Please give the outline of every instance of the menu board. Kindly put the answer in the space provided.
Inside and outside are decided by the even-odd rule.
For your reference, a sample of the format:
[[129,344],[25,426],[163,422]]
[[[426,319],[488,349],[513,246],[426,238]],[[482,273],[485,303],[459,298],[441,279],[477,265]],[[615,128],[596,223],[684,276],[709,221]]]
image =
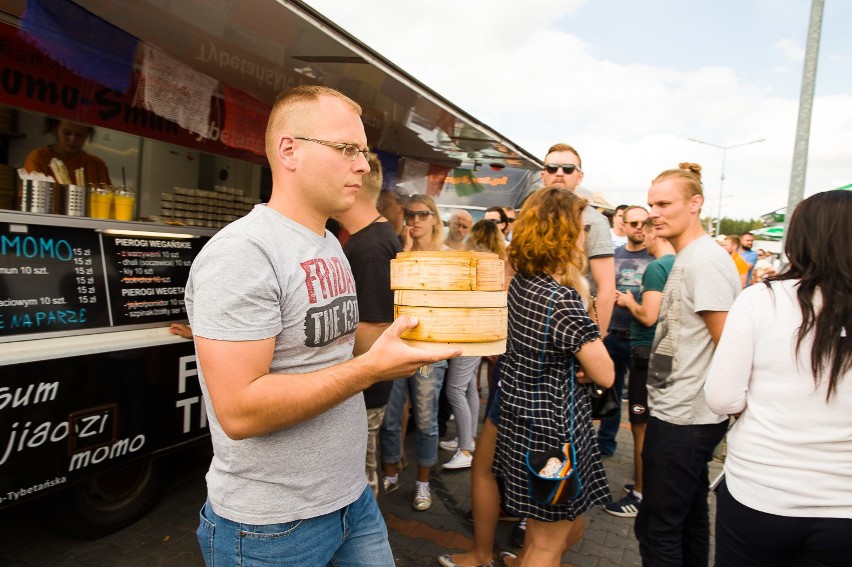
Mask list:
[[112,308],[113,324],[120,325],[185,319],[184,292],[192,261],[202,245],[201,239],[181,239],[169,238],[102,235],[104,265],[106,269],[109,301]]
[[75,332],[106,327],[185,320],[184,291],[191,263],[207,239],[163,236],[125,236],[101,234],[92,228],[64,227],[2,222],[0,226],[0,339],[36,333]]

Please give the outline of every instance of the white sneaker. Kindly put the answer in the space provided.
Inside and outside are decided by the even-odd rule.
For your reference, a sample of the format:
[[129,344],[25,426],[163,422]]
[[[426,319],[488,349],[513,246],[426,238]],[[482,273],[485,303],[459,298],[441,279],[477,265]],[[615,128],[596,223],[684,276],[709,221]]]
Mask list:
[[[458,446],[458,438],[454,438],[448,441],[439,441],[439,447],[444,450],[449,451],[457,451],[459,447]],[[475,441],[473,441],[471,451],[475,450]]]
[[472,463],[472,456],[466,455],[459,449],[452,458],[448,462],[443,465],[443,469],[457,469],[470,468]]
[[417,483],[415,494],[412,504],[412,506],[415,510],[422,511],[428,510],[431,506],[432,501],[429,483]]

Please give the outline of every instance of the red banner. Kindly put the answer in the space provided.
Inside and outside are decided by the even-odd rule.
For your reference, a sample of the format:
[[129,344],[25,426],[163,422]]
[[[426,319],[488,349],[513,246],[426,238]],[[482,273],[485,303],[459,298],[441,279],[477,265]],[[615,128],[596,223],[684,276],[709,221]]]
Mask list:
[[132,101],[136,86],[136,78],[128,94],[124,95],[77,76],[43,54],[19,36],[15,27],[0,23],[0,104],[11,106],[60,118],[107,128],[209,153],[231,157],[265,165],[267,160],[250,152],[232,148],[224,143],[243,134],[224,129],[224,107],[222,99],[214,98],[211,116],[211,139],[204,139],[142,108],[133,106]]

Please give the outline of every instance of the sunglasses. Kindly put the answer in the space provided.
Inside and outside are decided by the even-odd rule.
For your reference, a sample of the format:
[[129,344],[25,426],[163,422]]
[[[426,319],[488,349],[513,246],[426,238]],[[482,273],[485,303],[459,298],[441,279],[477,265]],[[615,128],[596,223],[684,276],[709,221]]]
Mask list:
[[638,229],[644,225],[644,221],[633,221],[629,222],[624,223],[634,229]]
[[553,175],[557,173],[559,169],[562,169],[565,174],[569,175],[573,174],[575,170],[579,170],[580,168],[573,164],[545,164],[545,171],[549,174]]
[[417,211],[405,210],[404,215],[405,219],[410,220],[417,219],[423,221],[427,220],[430,216],[436,214],[430,211]]

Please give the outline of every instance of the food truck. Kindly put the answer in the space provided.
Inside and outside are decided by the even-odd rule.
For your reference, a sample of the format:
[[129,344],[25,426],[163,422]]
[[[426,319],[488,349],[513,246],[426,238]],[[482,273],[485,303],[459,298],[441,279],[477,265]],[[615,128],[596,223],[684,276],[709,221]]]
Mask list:
[[[540,166],[535,158],[416,80],[305,4],[293,1],[255,0],[161,2],[153,0],[0,0],[0,389],[0,514],[37,498],[63,511],[55,516],[67,531],[82,537],[99,537],[128,525],[154,506],[169,475],[163,455],[209,441],[192,341],[170,334],[169,323],[186,321],[183,293],[191,262],[214,232],[268,198],[272,182],[262,146],[267,112],[280,90],[299,84],[324,84],[347,94],[361,105],[368,142],[381,158],[387,185],[412,186],[412,191],[439,193],[449,172],[468,163],[533,171]],[[100,187],[18,178],[30,150],[54,142],[41,128],[48,117],[94,127],[84,149],[105,161],[112,183]],[[158,75],[168,103],[164,112],[141,93],[158,78],[149,64],[163,55],[177,72]],[[200,84],[213,90],[207,101],[183,95]],[[112,195],[112,207],[94,199]]]

